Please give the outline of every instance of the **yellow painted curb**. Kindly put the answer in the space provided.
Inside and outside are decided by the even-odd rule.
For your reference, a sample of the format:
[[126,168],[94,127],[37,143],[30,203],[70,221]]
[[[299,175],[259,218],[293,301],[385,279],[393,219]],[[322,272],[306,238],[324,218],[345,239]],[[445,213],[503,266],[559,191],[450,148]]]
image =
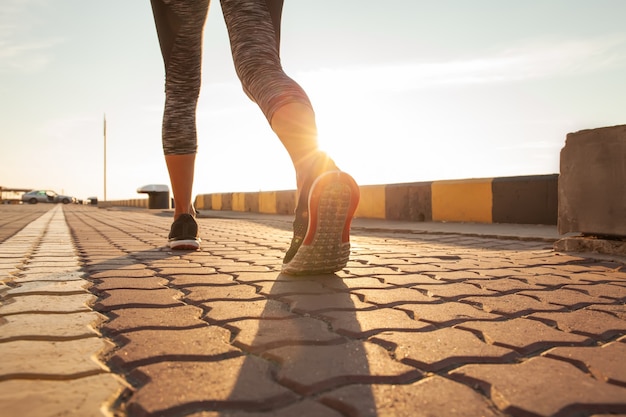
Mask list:
[[211,197],[212,200],[211,203],[212,210],[221,210],[222,208],[222,195],[220,194],[212,194]]
[[259,212],[267,214],[277,214],[277,194],[274,190],[270,192],[259,192]]
[[446,221],[469,222],[492,223],[492,209],[493,205],[492,184],[492,178],[480,179],[441,181],[433,182],[431,186],[432,196],[432,221]]
[[246,208],[246,198],[245,193],[237,192],[233,193],[232,194],[232,211],[244,212],[247,211]]
[[386,215],[385,190],[385,185],[379,185],[377,186],[360,186],[360,201],[354,217],[385,219]]
[[207,204],[208,201],[210,201],[211,196],[202,194],[197,196],[194,203],[194,207],[199,210],[206,210],[210,208],[210,204]]

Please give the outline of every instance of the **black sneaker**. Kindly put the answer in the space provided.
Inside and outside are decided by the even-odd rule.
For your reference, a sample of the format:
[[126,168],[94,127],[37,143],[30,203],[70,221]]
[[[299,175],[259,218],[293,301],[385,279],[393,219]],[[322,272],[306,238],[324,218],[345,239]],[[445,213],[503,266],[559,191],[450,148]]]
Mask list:
[[283,261],[282,272],[293,275],[307,275],[333,273],[338,271],[345,267],[348,261],[350,252],[350,241],[349,237],[352,218],[359,202],[359,188],[351,176],[338,170],[333,163],[330,171],[324,172],[317,176],[310,179],[304,183],[296,210],[296,217],[293,224],[294,234],[292,241]]
[[189,214],[182,214],[172,223],[170,232],[168,238],[168,245],[171,249],[180,250],[196,250],[199,248],[201,240],[198,235],[198,225],[194,217]]

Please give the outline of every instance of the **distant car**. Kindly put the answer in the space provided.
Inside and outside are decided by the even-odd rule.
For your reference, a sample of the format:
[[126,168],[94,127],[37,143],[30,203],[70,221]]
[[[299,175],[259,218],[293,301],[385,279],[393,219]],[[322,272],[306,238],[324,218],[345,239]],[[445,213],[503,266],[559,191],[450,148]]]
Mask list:
[[49,190],[34,190],[27,193],[23,194],[22,201],[28,203],[32,204],[41,203],[60,203],[67,204],[76,202],[76,198],[74,197],[57,194],[56,192]]

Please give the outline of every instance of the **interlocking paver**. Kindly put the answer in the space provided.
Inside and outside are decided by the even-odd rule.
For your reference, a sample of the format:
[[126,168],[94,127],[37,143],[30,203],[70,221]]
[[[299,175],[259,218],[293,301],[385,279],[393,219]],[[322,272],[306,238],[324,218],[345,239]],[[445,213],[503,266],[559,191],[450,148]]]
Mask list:
[[254,284],[260,282],[274,282],[281,276],[275,271],[264,271],[262,272],[245,272],[236,273],[238,272],[227,274],[228,275],[232,275],[233,279],[240,283],[250,284]]
[[403,383],[417,378],[421,375],[418,370],[392,359],[387,351],[381,347],[371,343],[355,341],[345,343],[317,346],[304,345],[300,346],[289,346],[273,349],[265,352],[263,356],[279,363],[279,369],[276,376],[280,383],[303,395],[307,395],[331,389],[342,385],[360,383]]
[[[31,370],[8,369],[0,379],[0,390],[42,390],[40,396],[13,396],[32,402],[32,412],[54,395],[67,402],[65,410],[81,409],[78,415],[93,415],[76,406],[81,400],[118,417],[153,416],[238,417],[449,415],[522,416],[621,413],[626,402],[618,396],[626,389],[622,358],[626,344],[626,311],[623,303],[626,274],[622,263],[554,253],[546,241],[503,239],[445,233],[432,234],[359,229],[353,233],[353,257],[345,269],[333,275],[294,278],[279,274],[282,258],[291,238],[291,218],[256,216],[253,221],[242,218],[199,218],[203,242],[200,252],[174,252],[164,246],[171,218],[148,210],[102,210],[91,207],[63,206],[66,222],[54,217],[50,233],[43,234],[44,220],[24,228],[20,238],[4,245],[0,226],[0,335],[0,352],[27,353],[38,346],[71,347],[86,341],[98,341],[60,375],[67,356],[51,366],[54,355],[47,353],[29,357],[45,374],[37,376]],[[19,407],[0,391],[0,406]]]
[[47,281],[60,281],[64,282],[74,280],[84,280],[84,273],[75,270],[54,273],[56,272],[48,271],[34,273],[31,270],[26,273],[22,271],[13,275],[12,282],[20,284],[22,283],[42,280]]
[[[127,386],[121,379],[108,373],[108,369],[97,359],[98,353],[112,346],[110,342],[101,338],[93,327],[104,319],[87,306],[95,297],[84,288],[90,283],[85,281],[60,205],[50,209],[23,229],[0,243],[0,253],[14,253],[20,270],[14,270],[8,281],[13,288],[3,293],[0,307],[2,334],[0,341],[0,356],[4,359],[0,364],[0,408],[6,416],[27,415],[37,417],[55,415],[102,415]],[[19,252],[12,252],[12,248],[20,248]]]
[[543,354],[546,357],[568,361],[580,367],[581,365],[597,379],[626,387],[626,361],[620,359],[626,357],[626,343],[613,342],[602,346],[586,347],[561,347],[555,348]]
[[2,314],[7,315],[21,313],[71,313],[92,310],[87,306],[97,298],[93,294],[86,293],[84,294],[56,295],[27,295],[9,298],[11,302],[3,305]]
[[109,334],[114,334],[145,329],[181,329],[197,327],[206,325],[206,323],[200,319],[203,313],[202,309],[192,306],[182,304],[178,306],[163,308],[127,308],[119,309],[106,313],[110,317],[110,321],[103,324],[101,328]]
[[557,291],[523,291],[517,294],[531,297],[545,303],[563,306],[569,309],[579,309],[590,305],[599,304],[611,304],[615,302],[614,300],[591,296],[579,291],[574,290],[564,287]]
[[294,402],[298,397],[290,390],[273,381],[270,376],[270,363],[254,356],[241,356],[215,362],[197,361],[175,362],[164,362],[140,367],[131,373],[130,377],[144,385],[129,399],[128,410],[130,415],[139,417],[144,416],[174,415],[203,409],[207,410],[237,408],[243,409],[266,408],[274,408]]
[[392,267],[369,265],[364,265],[360,263],[356,264],[349,263],[345,269],[350,274],[354,276],[363,276],[386,275],[402,275],[403,273]]
[[574,345],[591,344],[592,340],[583,336],[557,330],[537,321],[521,318],[504,321],[465,322],[456,328],[479,332],[482,337],[487,343],[512,349],[526,355],[530,354],[534,352],[554,346],[567,345],[565,346]]
[[235,329],[236,335],[233,344],[249,352],[259,353],[278,346],[293,344],[328,344],[342,340],[341,336],[330,331],[327,324],[323,321],[305,317],[296,317],[279,320],[268,320],[248,319],[229,323],[229,328]]
[[100,374],[68,380],[53,381],[38,379],[19,379],[0,381],[0,408],[5,416],[11,417],[27,416],[32,417],[69,416],[92,417],[103,417],[102,410],[108,408],[126,388],[126,384],[119,377],[109,374]]
[[578,284],[574,285],[567,285],[562,288],[581,291],[594,297],[605,298],[611,300],[626,301],[626,281],[622,282],[612,282],[608,284],[604,284],[582,285]]
[[139,278],[145,278],[143,277],[151,278],[155,276],[155,272],[144,266],[140,267],[131,269],[122,269],[120,270],[113,268],[90,274],[89,277],[92,280],[105,280],[111,278],[124,278],[128,279]]
[[575,281],[585,283],[585,282],[592,283],[605,283],[610,282],[621,281],[626,280],[626,272],[622,269],[607,269],[605,268],[600,271],[594,272],[589,272],[589,267],[582,272],[578,272],[569,276]]
[[[169,266],[165,267],[157,265],[152,264],[151,267],[155,270],[161,275],[173,276],[182,275],[195,275],[206,276],[216,274],[216,270],[215,268],[203,266],[199,264],[187,264],[186,267],[174,266]],[[181,260],[177,262],[184,262]],[[172,265],[171,263],[168,265]]]
[[340,334],[356,339],[365,339],[382,332],[386,332],[391,330],[416,331],[429,327],[428,323],[418,321],[410,318],[407,312],[395,309],[387,308],[356,311],[352,314],[348,314],[338,311],[332,311],[324,313],[320,313],[319,316],[329,321],[334,331]]
[[0,342],[19,340],[66,340],[79,339],[96,336],[97,334],[93,326],[97,326],[100,322],[104,321],[105,318],[92,312],[47,315],[37,314],[17,314],[4,317],[1,324]]
[[536,285],[552,289],[557,289],[565,285],[571,284],[577,282],[566,276],[561,276],[552,274],[542,275],[534,275],[519,273],[511,277],[517,279],[521,280],[531,285]]
[[248,318],[271,319],[280,319],[297,316],[290,312],[287,305],[275,300],[261,299],[259,300],[232,300],[234,301],[224,300],[212,301],[206,305],[207,312],[205,316],[208,321],[212,323],[226,323],[232,321]]
[[81,294],[85,294],[86,292],[85,288],[88,284],[87,282],[81,279],[82,280],[67,280],[49,281],[41,280],[24,282],[18,287],[12,289],[6,293],[10,296],[31,295],[58,295]]
[[499,293],[500,294],[519,293],[525,290],[541,290],[545,288],[537,284],[532,284],[520,279],[516,279],[516,277],[509,277],[509,278],[475,280],[464,281],[465,283],[475,285],[486,290]]
[[274,281],[264,281],[253,284],[257,288],[260,294],[275,297],[279,297],[291,294],[328,294],[332,293],[332,290],[327,288],[319,282],[304,280],[290,279],[288,280],[282,279]]
[[411,384],[403,385],[352,385],[321,395],[321,401],[339,409],[347,415],[390,417],[471,416],[495,417],[500,415],[487,400],[471,388],[467,386],[439,376],[432,376]]
[[626,333],[626,321],[617,318],[609,314],[599,311],[586,309],[569,312],[551,312],[535,313],[529,316],[529,318],[534,318],[545,322],[555,326],[561,330],[592,337],[603,340],[613,337],[617,335]]
[[100,298],[96,303],[94,308],[98,311],[108,311],[125,308],[135,308],[155,306],[164,307],[173,307],[184,304],[179,299],[184,295],[179,291],[174,289],[164,288],[156,289],[117,289],[106,291],[107,298]]
[[351,291],[355,289],[383,289],[389,287],[389,283],[386,283],[382,278],[374,277],[344,277],[341,279],[332,279],[320,282],[324,287],[339,291]]
[[429,303],[434,302],[432,298],[423,294],[418,290],[414,288],[394,287],[389,287],[385,289],[358,289],[353,291],[353,293],[362,296],[365,302],[379,306],[392,307],[399,304],[414,303]]
[[353,311],[359,309],[369,309],[376,307],[372,304],[362,302],[358,295],[354,294],[336,293],[330,294],[297,294],[284,296],[279,299],[289,303],[291,311],[298,314],[314,314],[317,312],[322,312],[336,310]]
[[270,268],[263,266],[258,266],[246,264],[241,264],[239,265],[235,264],[231,266],[220,266],[216,267],[216,270],[221,273],[239,273],[246,272],[244,273],[251,272],[262,272],[269,271]]
[[626,304],[613,304],[609,305],[591,306],[587,308],[590,310],[595,310],[608,313],[622,320],[626,320]]
[[542,302],[531,297],[517,294],[507,294],[488,297],[467,297],[462,299],[463,302],[466,302],[481,308],[486,312],[504,315],[512,317],[527,315],[536,312],[565,310],[564,306]]
[[432,274],[428,274],[434,279],[439,282],[460,282],[467,281],[471,279],[485,279],[479,273],[471,271],[464,270],[462,271],[445,271],[439,272]]
[[178,287],[199,286],[201,285],[220,286],[234,285],[236,283],[233,276],[226,274],[210,273],[212,274],[190,274],[186,273],[184,274],[167,275],[167,278],[172,286]]
[[375,274],[374,277],[382,279],[384,283],[399,286],[412,286],[420,284],[424,284],[428,285],[433,284],[439,284],[442,282],[427,275],[419,274],[390,274]]
[[295,416],[302,417],[340,417],[344,415],[315,401],[305,399],[279,409],[274,409],[269,411],[263,412],[231,411],[225,411],[215,412],[207,411],[190,414],[186,417],[274,417],[291,417]]
[[[474,268],[467,271],[468,272],[472,272],[478,275],[472,277],[472,279],[481,279],[506,278],[518,276],[521,272],[517,269],[510,268],[510,265],[498,267],[497,265],[489,265],[488,266],[489,262],[485,262],[481,267]],[[446,275],[442,274],[436,274],[440,277],[439,279],[445,280]],[[459,272],[453,272],[450,274],[452,277],[459,276]],[[458,279],[465,280],[465,279],[461,277],[459,278],[451,278],[458,280]]]
[[[110,366],[127,370],[148,364],[176,360],[215,361],[241,355],[241,352],[229,344],[230,334],[227,330],[213,326],[205,326],[191,329],[177,329],[141,330],[125,333],[114,338],[114,342],[123,345],[109,355],[111,359],[107,362]],[[152,348],[146,349],[147,344]]]
[[400,304],[394,307],[408,312],[414,319],[437,325],[439,327],[450,326],[464,321],[481,319],[490,320],[501,318],[503,316],[486,312],[469,304],[458,302],[442,302],[440,303],[418,304]]
[[427,273],[434,274],[436,277],[440,274],[444,274],[451,271],[447,268],[445,268],[438,265],[429,264],[425,265],[415,265],[405,261],[403,263],[393,260],[389,260],[389,266],[395,268],[399,271],[406,273]]
[[594,413],[626,412],[626,388],[598,381],[567,362],[540,357],[534,357],[520,364],[482,365],[468,365],[453,371],[452,376],[459,381],[474,385],[487,394],[499,409],[514,416],[536,415],[541,416],[563,416]]
[[90,264],[86,269],[90,272],[110,271],[112,270],[117,272],[122,273],[127,270],[143,270],[146,266],[138,264],[136,259],[126,256],[114,259],[106,258],[99,262],[95,264]]
[[491,345],[482,341],[475,335],[470,332],[452,328],[445,328],[427,332],[401,332],[393,331],[375,336],[371,340],[381,344],[393,350],[395,357],[404,362],[430,372],[436,372],[452,366],[456,366],[466,363],[482,363],[505,362],[511,361],[520,355],[508,348]]
[[233,282],[232,285],[220,286],[213,286],[209,285],[203,286],[199,286],[188,288],[188,294],[185,295],[185,300],[191,303],[202,303],[221,300],[248,300],[252,301],[264,298],[258,294],[255,287],[253,286]]
[[432,298],[450,301],[473,296],[485,296],[496,295],[497,293],[491,290],[482,288],[478,286],[464,282],[453,282],[455,283],[450,283],[434,285],[420,285],[412,286],[411,289],[416,289]]
[[93,292],[100,293],[115,289],[160,289],[166,286],[170,282],[166,279],[152,276],[146,277],[108,277],[97,280],[97,286],[92,287]]
[[[2,362],[0,362],[0,381],[12,378],[40,378],[44,379],[78,377],[100,374],[104,372],[102,365],[91,358],[92,355],[110,347],[111,343],[96,337],[66,341],[55,341],[21,340],[7,342],[2,344]],[[37,361],[32,360],[37,357]]]

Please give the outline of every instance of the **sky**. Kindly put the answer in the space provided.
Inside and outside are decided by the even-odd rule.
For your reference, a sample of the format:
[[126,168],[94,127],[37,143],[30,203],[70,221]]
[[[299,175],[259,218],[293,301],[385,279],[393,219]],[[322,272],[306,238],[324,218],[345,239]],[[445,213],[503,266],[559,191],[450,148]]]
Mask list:
[[[284,70],[305,88],[315,108],[322,148],[361,185],[559,173],[559,153],[569,132],[626,123],[626,0],[446,0],[434,1],[400,0],[285,0],[281,51]],[[110,200],[142,197],[135,190],[146,184],[169,184],[161,146],[164,71],[149,0],[3,0],[0,10],[0,187],[49,189],[81,198],[105,196],[104,119],[106,114],[106,198]],[[289,158],[255,104],[246,97],[235,74],[219,1],[212,1],[204,35],[203,83],[198,109],[199,144],[194,194],[225,192],[294,189],[295,179]]]

